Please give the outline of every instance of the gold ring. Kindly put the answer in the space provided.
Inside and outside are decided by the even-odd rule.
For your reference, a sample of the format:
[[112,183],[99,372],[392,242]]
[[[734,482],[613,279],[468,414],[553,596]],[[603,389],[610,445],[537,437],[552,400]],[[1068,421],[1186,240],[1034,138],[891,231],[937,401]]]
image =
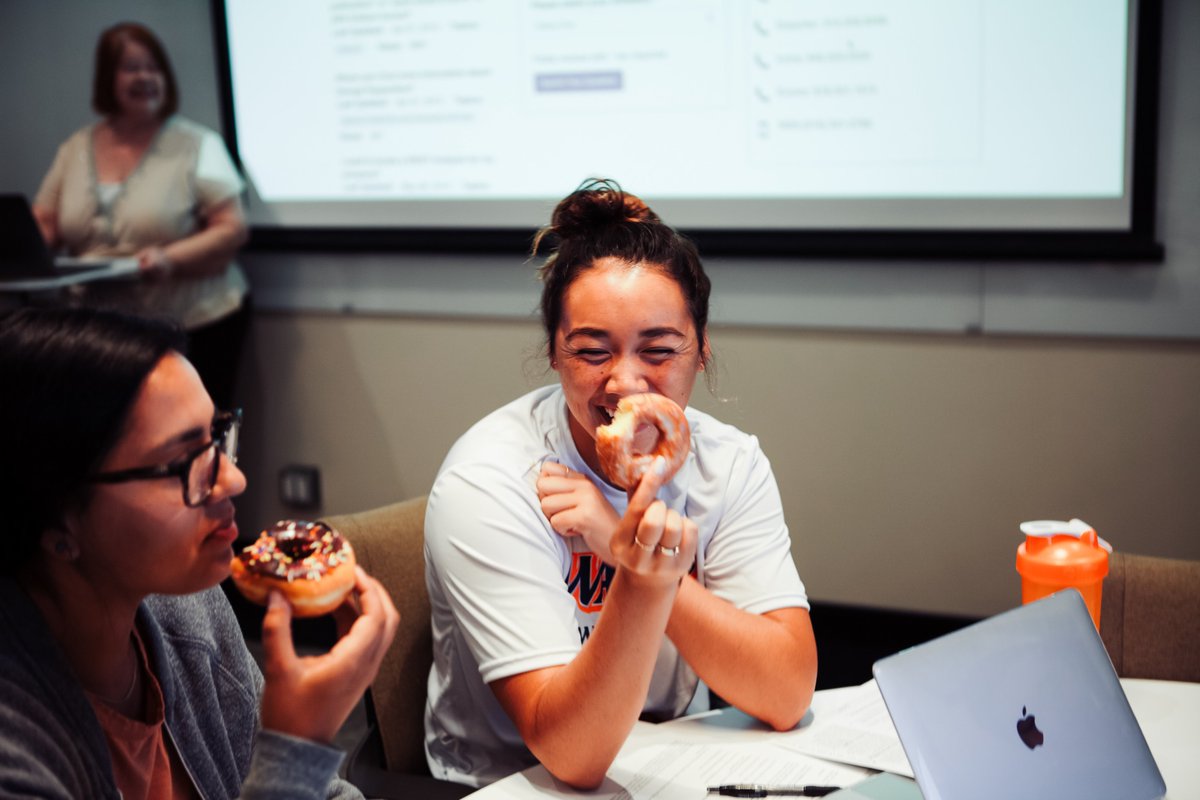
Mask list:
[[680,551],[680,547],[678,545],[672,548],[668,548],[660,545],[657,549],[663,556],[673,557],[677,556]]
[[652,545],[647,545],[639,540],[635,534],[634,540],[634,544],[638,547],[644,551],[652,553],[656,551],[656,547]]

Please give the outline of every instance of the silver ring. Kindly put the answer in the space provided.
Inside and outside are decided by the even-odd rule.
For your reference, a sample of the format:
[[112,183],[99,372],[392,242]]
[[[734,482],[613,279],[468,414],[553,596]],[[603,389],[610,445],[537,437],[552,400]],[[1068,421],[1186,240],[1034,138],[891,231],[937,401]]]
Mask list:
[[634,544],[638,547],[644,551],[652,553],[656,551],[656,546],[651,545],[647,545],[639,540],[635,534],[634,540]]
[[672,548],[668,548],[661,545],[657,548],[660,554],[670,557],[674,557],[678,555],[680,551],[680,547],[678,545]]

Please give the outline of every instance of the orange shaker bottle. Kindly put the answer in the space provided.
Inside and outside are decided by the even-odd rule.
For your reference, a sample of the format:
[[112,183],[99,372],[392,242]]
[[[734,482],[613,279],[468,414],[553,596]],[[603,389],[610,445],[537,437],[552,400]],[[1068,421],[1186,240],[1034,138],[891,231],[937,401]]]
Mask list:
[[1112,546],[1099,537],[1092,527],[1078,518],[1068,521],[1040,520],[1021,523],[1020,528],[1026,539],[1017,549],[1016,568],[1022,578],[1022,603],[1029,603],[1068,587],[1074,587],[1081,593],[1095,625],[1099,630],[1103,579],[1109,572],[1108,556]]

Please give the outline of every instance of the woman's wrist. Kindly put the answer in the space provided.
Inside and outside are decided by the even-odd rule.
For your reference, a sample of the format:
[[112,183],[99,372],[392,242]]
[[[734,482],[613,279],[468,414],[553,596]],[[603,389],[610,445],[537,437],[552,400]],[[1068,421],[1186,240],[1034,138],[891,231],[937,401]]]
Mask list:
[[165,249],[161,247],[156,247],[156,269],[163,275],[169,277],[175,270],[175,263],[167,253]]
[[144,272],[157,277],[168,277],[173,273],[175,265],[162,246],[153,246],[143,249],[138,255],[139,267]]

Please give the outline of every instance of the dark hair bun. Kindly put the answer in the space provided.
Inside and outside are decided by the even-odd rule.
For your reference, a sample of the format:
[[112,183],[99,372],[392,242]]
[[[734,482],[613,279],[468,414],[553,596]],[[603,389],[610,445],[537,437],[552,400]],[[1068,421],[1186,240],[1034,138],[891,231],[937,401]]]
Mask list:
[[561,239],[594,236],[599,230],[615,225],[645,222],[660,222],[659,217],[637,196],[624,192],[616,182],[608,179],[590,179],[560,202],[552,215],[550,230]]

